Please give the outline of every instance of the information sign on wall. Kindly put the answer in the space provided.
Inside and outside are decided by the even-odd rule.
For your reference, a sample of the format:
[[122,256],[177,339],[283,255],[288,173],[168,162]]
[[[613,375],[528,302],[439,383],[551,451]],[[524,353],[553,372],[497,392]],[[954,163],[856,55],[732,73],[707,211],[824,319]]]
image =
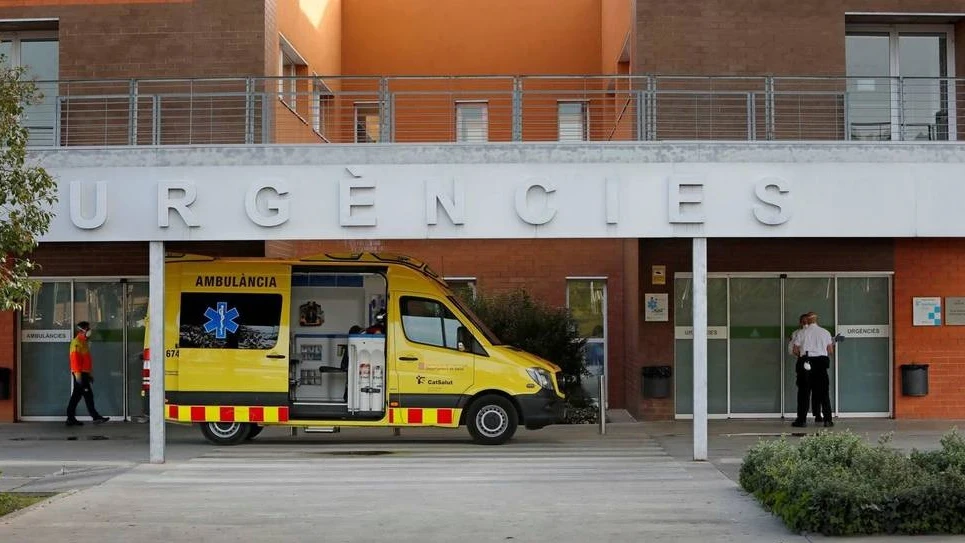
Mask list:
[[965,297],[945,297],[945,325],[965,325]]
[[941,326],[942,320],[941,297],[913,297],[913,326]]
[[666,293],[647,293],[645,296],[645,321],[652,322],[665,322],[669,321],[669,312],[668,308],[669,302],[669,295]]

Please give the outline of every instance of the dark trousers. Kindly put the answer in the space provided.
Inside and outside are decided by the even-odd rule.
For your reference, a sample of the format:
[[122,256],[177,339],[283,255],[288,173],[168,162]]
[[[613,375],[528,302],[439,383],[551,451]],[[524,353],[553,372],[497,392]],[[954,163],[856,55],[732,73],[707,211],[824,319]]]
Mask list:
[[810,372],[803,368],[804,357],[800,357],[796,363],[796,383],[798,391],[797,396],[797,414],[796,421],[801,422],[805,422],[807,418],[807,414],[810,407],[812,394]]
[[67,416],[68,420],[74,420],[76,417],[76,408],[82,396],[87,408],[88,413],[93,419],[101,418],[95,407],[90,378],[90,374],[86,372],[81,372],[81,379],[73,378],[73,390],[67,408]]
[[829,356],[809,357],[808,359],[812,367],[811,376],[811,386],[812,394],[813,412],[816,417],[821,417],[826,421],[831,420],[830,383],[829,375],[830,361]]

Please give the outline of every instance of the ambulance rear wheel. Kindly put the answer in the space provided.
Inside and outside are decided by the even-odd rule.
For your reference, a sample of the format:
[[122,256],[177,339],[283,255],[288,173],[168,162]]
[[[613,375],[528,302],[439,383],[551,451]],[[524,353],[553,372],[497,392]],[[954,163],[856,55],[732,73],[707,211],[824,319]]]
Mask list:
[[245,440],[252,440],[261,433],[264,428],[263,426],[255,424],[250,424],[250,431]]
[[476,443],[486,445],[499,445],[508,441],[515,433],[518,423],[518,416],[514,405],[504,397],[495,395],[488,395],[480,398],[473,402],[469,409],[466,421],[469,432]]
[[246,423],[232,422],[207,422],[200,425],[201,431],[205,438],[217,445],[235,445],[245,440],[249,435],[251,431],[250,424]]

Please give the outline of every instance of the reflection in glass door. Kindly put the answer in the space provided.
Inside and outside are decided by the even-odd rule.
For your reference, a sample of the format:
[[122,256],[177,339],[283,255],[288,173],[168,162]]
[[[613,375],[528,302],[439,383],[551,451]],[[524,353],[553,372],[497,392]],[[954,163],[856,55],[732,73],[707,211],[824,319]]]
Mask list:
[[730,324],[729,329],[731,370],[730,374],[731,414],[761,414],[776,413],[780,412],[781,382],[781,359],[780,354],[783,343],[780,330],[781,320],[780,278],[731,278],[730,283]]
[[[708,278],[708,414],[713,415],[726,415],[728,411],[727,289],[727,278]],[[675,308],[674,312],[675,332],[675,361],[676,413],[681,414],[692,414],[693,409],[693,327],[692,304],[692,278],[676,278],[674,283],[675,289]]]
[[148,295],[149,289],[147,281],[126,283],[126,307],[125,316],[126,338],[126,366],[127,412],[130,417],[139,417],[147,414],[145,400],[141,395],[143,362],[142,357],[148,307]]
[[866,414],[891,413],[891,315],[890,282],[888,277],[843,277],[838,279],[838,332],[845,336],[845,341],[837,345],[837,352],[839,385],[837,391],[841,413]]
[[91,324],[90,350],[93,361],[94,396],[97,409],[103,416],[120,417],[125,414],[124,397],[125,350],[124,345],[125,324],[124,315],[124,284],[113,282],[75,282],[74,287],[74,309],[76,322],[87,321]]
[[69,373],[69,346],[73,333],[71,281],[58,282],[45,282],[27,302],[21,315],[20,372],[20,382],[21,416],[33,417],[64,416],[71,389]]
[[590,375],[583,377],[581,385],[586,396],[598,401],[600,396],[600,380],[606,378],[606,305],[607,301],[606,278],[578,278],[567,280],[567,305],[578,326],[579,335],[586,340],[584,352],[584,362]]

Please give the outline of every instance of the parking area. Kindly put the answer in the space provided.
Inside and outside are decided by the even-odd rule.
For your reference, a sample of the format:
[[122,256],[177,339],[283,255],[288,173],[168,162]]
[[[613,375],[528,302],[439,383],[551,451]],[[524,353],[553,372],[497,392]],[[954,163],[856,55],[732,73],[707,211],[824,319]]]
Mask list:
[[[511,444],[491,448],[472,444],[464,431],[433,429],[405,430],[398,436],[385,429],[291,436],[286,429],[268,429],[253,442],[234,447],[214,447],[204,442],[196,428],[169,425],[168,464],[147,465],[147,426],[121,423],[70,429],[54,424],[0,425],[0,489],[62,492],[48,502],[0,520],[0,541],[124,541],[160,538],[170,541],[290,540],[367,541],[390,534],[395,541],[451,541],[471,537],[471,541],[632,541],[803,541],[741,492],[734,480],[744,448],[788,428],[778,421],[710,422],[710,462],[689,462],[690,424],[685,422],[610,424],[602,437],[595,426],[556,426],[537,431],[521,431]],[[903,423],[892,421],[863,421],[840,424],[834,430],[851,429],[875,440],[882,432],[895,431],[895,445],[913,447],[937,446],[940,435],[956,423]]]

